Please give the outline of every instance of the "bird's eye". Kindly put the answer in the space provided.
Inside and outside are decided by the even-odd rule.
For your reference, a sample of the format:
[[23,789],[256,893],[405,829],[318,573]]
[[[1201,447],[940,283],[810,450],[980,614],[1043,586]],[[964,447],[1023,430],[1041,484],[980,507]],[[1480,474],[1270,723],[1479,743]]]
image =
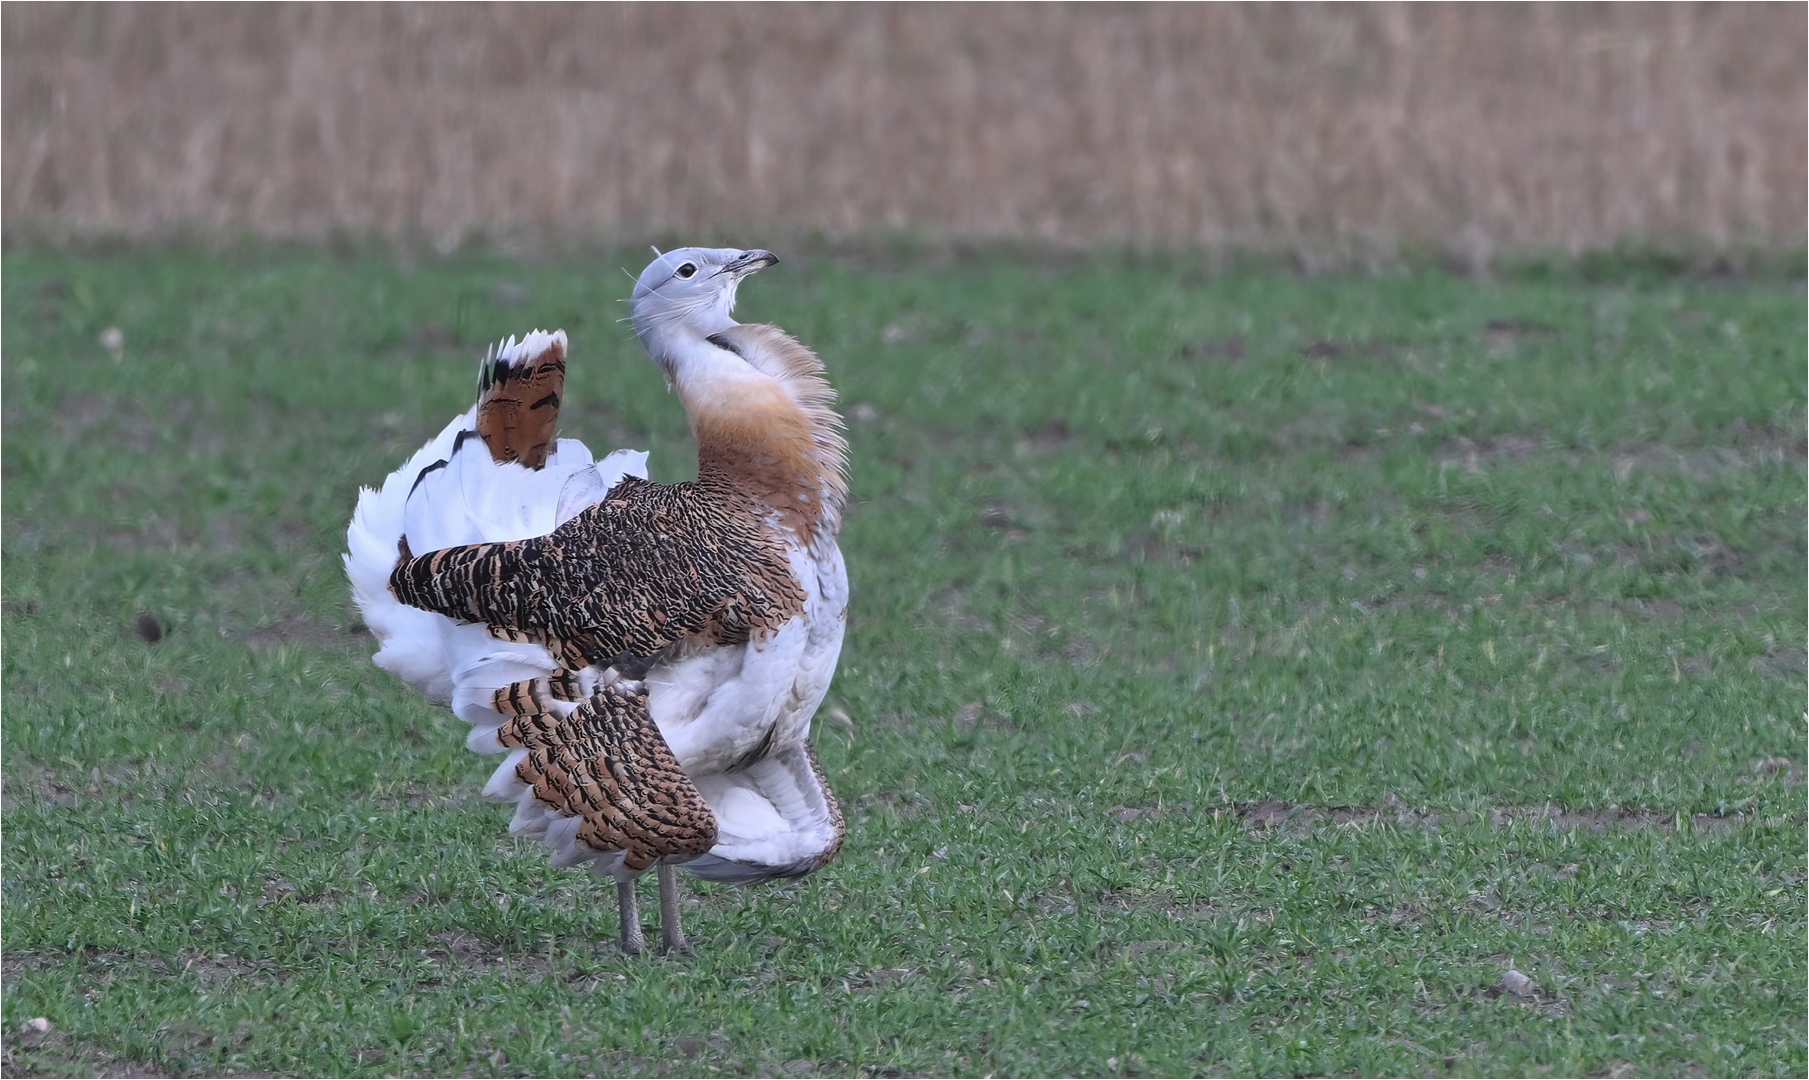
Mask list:
[[676,276],[682,279],[689,279],[695,275],[697,268],[694,264],[688,262],[681,265],[676,272]]

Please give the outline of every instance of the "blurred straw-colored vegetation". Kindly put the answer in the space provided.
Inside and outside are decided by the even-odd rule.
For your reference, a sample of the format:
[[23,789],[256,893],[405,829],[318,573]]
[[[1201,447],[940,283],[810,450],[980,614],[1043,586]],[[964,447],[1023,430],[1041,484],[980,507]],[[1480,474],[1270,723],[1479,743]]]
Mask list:
[[1633,242],[1796,247],[1805,234],[1806,20],[1804,5],[759,5],[5,5],[3,212],[10,233],[143,238],[183,234],[300,237],[372,233],[448,246],[474,235],[620,240],[652,235],[909,232],[944,237],[1308,249],[1357,257],[1430,246],[1471,261],[1526,248],[1577,251]]

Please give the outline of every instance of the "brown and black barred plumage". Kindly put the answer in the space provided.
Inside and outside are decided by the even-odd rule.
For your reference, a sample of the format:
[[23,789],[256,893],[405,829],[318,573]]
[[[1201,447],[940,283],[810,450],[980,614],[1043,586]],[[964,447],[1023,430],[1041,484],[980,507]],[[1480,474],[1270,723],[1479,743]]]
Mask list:
[[[561,718],[548,701],[526,697],[532,709],[511,717],[494,734],[501,746],[526,751],[514,771],[546,806],[577,819],[576,838],[596,851],[622,850],[626,869],[640,873],[662,858],[701,856],[716,842],[717,826],[713,813],[650,719],[647,690],[637,681],[598,685],[587,701]],[[511,688],[497,691],[512,704],[523,701]]]
[[560,654],[579,666],[607,663],[621,654],[649,658],[672,644],[695,637],[711,645],[738,645],[779,628],[802,612],[805,596],[778,537],[747,498],[717,479],[664,486],[628,477],[615,486],[603,502],[591,506],[547,536],[512,542],[475,545],[399,558],[389,586],[401,602],[463,621],[477,622],[561,644]]

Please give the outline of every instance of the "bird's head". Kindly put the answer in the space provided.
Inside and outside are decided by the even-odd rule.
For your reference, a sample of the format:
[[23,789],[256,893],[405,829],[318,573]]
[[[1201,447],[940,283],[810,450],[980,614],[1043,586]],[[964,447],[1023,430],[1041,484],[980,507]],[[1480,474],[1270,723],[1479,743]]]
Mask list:
[[741,326],[731,317],[740,281],[779,260],[770,251],[689,247],[660,254],[638,277],[631,298],[631,320],[638,337],[683,403],[699,448],[699,478],[722,481],[762,502],[801,537],[814,537],[820,528],[834,529],[847,494],[843,468],[846,446],[822,365],[813,353],[775,326]]
[[739,283],[746,277],[779,261],[773,253],[758,249],[719,249],[688,247],[665,252],[651,262],[637,279],[631,298],[631,323],[651,356],[665,366],[672,351],[736,325],[731,316]]

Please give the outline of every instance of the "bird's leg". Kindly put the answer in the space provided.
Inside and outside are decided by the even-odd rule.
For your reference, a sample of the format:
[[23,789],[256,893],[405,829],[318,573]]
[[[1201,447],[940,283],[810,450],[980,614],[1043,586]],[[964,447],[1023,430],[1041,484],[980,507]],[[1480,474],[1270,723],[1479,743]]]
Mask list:
[[622,951],[629,956],[641,956],[645,950],[645,941],[639,918],[635,879],[618,882],[618,894]]
[[682,955],[690,955],[692,951],[682,929],[680,918],[678,885],[675,865],[663,861],[658,864],[658,879],[660,906],[662,952],[676,952]]

